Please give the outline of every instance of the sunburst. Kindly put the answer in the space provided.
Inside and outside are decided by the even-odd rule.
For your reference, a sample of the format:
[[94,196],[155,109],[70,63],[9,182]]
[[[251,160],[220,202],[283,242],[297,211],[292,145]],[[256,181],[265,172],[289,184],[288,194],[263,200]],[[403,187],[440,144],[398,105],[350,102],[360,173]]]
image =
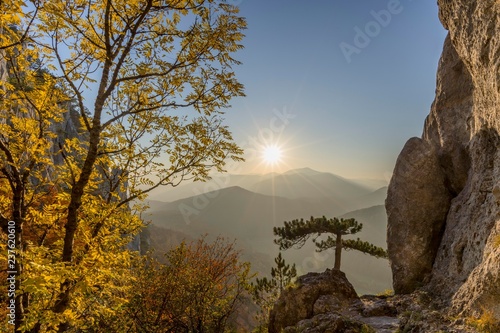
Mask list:
[[262,158],[264,162],[271,165],[278,164],[281,162],[282,158],[282,152],[281,148],[275,145],[270,145],[263,147],[262,154]]

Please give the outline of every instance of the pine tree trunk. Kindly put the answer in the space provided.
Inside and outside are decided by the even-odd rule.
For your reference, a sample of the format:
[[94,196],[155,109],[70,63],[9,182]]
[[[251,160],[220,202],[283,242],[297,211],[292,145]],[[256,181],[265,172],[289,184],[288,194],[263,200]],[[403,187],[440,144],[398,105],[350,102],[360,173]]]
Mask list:
[[336,238],[335,253],[335,258],[334,269],[340,270],[341,260],[342,242],[342,235],[339,233]]

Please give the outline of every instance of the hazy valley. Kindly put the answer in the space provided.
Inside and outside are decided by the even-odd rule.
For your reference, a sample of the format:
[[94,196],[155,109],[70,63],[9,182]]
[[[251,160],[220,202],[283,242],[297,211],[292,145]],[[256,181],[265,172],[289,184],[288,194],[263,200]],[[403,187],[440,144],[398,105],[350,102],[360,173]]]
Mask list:
[[[274,244],[273,226],[282,226],[284,221],[317,216],[354,218],[363,224],[363,231],[354,236],[382,247],[386,248],[386,233],[387,217],[383,205],[387,190],[383,181],[353,181],[328,173],[318,172],[307,168],[294,170],[281,174],[253,175],[232,175],[228,174],[205,183],[192,183],[167,191],[153,192],[148,201],[150,207],[144,217],[152,222],[151,245],[160,251],[175,245],[183,239],[194,239],[206,234],[213,237],[221,235],[230,239],[236,239],[239,247],[243,249],[243,257],[251,263],[254,270],[264,274],[269,274],[275,256],[279,253],[278,246]],[[342,267],[355,287],[358,293],[378,293],[391,288],[391,274],[387,260],[374,258],[355,251],[343,251]],[[295,263],[300,274],[312,271],[322,271],[333,266],[333,251],[315,252],[314,245],[310,241],[301,250],[291,249],[283,252],[283,256],[291,263]]]

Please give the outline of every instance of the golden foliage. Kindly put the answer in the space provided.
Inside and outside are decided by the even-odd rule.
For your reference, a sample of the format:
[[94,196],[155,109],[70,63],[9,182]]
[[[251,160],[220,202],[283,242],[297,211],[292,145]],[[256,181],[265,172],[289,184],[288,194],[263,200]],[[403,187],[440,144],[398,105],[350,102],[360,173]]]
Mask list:
[[473,327],[477,329],[481,333],[495,333],[500,331],[500,323],[491,310],[483,309],[480,318],[468,318],[468,324]]
[[134,296],[127,310],[129,321],[128,326],[140,332],[190,332],[194,331],[213,332],[226,332],[230,325],[230,320],[244,300],[245,293],[249,286],[249,263],[240,262],[239,252],[235,250],[233,243],[229,243],[224,239],[219,237],[210,243],[203,238],[189,244],[184,243],[166,253],[165,258],[166,263],[162,264],[151,258],[146,258],[139,264],[140,268],[133,271],[137,274],[134,285]]
[[143,226],[139,216],[144,207],[140,202],[150,190],[163,185],[175,186],[185,179],[203,180],[209,177],[210,170],[223,171],[228,158],[239,162],[242,151],[234,142],[221,117],[231,98],[243,95],[243,87],[235,78],[231,67],[239,63],[231,55],[242,47],[240,43],[246,24],[236,7],[213,1],[110,0],[93,2],[57,0],[25,3],[21,1],[0,1],[0,175],[1,265],[6,263],[5,233],[8,220],[16,222],[17,270],[20,276],[16,284],[16,329],[37,332],[108,329],[126,303],[134,276],[130,272],[133,254],[125,247]]

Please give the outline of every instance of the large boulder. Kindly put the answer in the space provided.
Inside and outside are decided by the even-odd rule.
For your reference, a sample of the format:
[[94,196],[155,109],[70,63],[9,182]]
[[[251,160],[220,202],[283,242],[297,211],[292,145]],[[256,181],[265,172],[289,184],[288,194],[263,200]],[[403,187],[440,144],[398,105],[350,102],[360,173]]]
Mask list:
[[[500,12],[500,3],[495,0],[438,0],[441,21],[449,33],[445,43],[437,74],[436,97],[426,121],[421,140],[411,139],[398,159],[386,204],[388,215],[388,250],[392,263],[394,282],[396,292],[409,292],[421,286],[441,302],[441,306],[450,307],[455,313],[472,314],[487,308],[500,321],[500,248],[499,244],[500,224]],[[405,263],[401,252],[411,252],[418,240],[424,240],[415,249],[421,253],[421,263],[414,254],[408,256],[409,262]],[[429,195],[435,196],[436,204],[429,203]]]
[[[324,273],[309,273],[298,278],[295,286],[283,291],[283,292],[271,311],[268,332],[271,333],[279,333],[287,327],[297,325],[300,321],[313,318],[318,315],[327,314],[337,311],[347,308],[354,301],[359,299],[356,292],[351,284],[347,279],[344,273],[335,269],[331,270],[327,269]],[[336,319],[340,326],[341,319]],[[302,324],[306,325],[307,321]]]
[[[394,289],[396,293],[410,293],[428,282],[443,232],[443,228],[450,205],[451,197],[449,190],[445,186],[445,175],[440,165],[436,149],[424,140],[417,138],[412,138],[406,144],[397,161],[394,175],[388,190],[387,205],[388,221],[388,250],[393,276]],[[418,203],[414,202],[414,198],[418,198]]]

